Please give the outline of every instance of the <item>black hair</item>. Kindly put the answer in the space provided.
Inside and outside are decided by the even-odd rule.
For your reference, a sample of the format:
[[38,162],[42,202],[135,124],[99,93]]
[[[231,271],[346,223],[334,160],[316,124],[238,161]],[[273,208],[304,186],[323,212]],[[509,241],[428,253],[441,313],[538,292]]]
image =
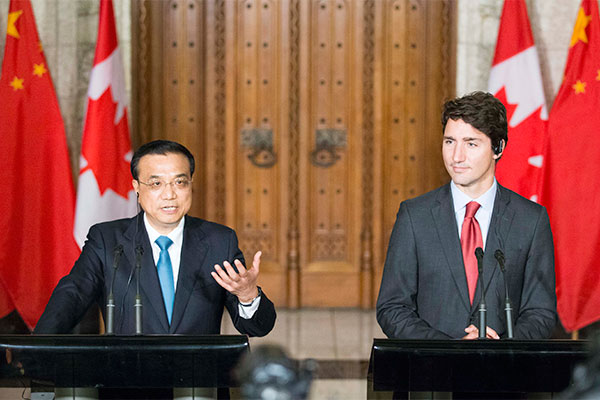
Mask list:
[[193,174],[195,169],[195,163],[194,158],[190,151],[184,146],[176,142],[167,140],[155,140],[144,144],[137,149],[133,155],[130,166],[131,173],[134,180],[138,180],[138,165],[141,158],[146,155],[155,154],[165,155],[171,153],[178,153],[184,155],[188,159],[190,166],[190,178]]
[[313,375],[316,368],[316,362],[310,359],[302,362],[297,362],[289,358],[280,346],[272,345],[260,345],[242,357],[234,371],[235,376],[239,382],[243,397],[247,399],[264,399],[269,398],[302,400],[308,398]]
[[[490,138],[492,143],[492,148],[495,154],[500,154],[503,150],[508,140],[508,127],[507,122],[506,109],[502,102],[491,94],[486,92],[476,91],[448,101],[443,106],[443,111],[441,120],[442,124],[442,131],[444,131],[449,118],[455,121],[461,120],[480,131]],[[504,146],[502,146],[502,141],[504,141]]]

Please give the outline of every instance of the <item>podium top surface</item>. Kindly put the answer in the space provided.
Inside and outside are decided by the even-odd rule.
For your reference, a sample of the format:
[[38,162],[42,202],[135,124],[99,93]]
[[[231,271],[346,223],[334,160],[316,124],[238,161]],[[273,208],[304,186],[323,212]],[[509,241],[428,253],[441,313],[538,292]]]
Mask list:
[[228,387],[232,385],[232,372],[242,355],[249,351],[248,337],[241,335],[202,335],[196,336],[180,335],[107,336],[99,335],[0,335],[0,358],[0,386],[22,386],[32,382],[41,382],[48,386],[65,387],[121,387],[125,388],[142,387]]
[[391,339],[376,339],[373,340],[373,349],[383,351],[393,351],[397,352],[416,351],[422,352],[439,351],[446,353],[471,351],[484,352],[506,352],[510,353],[519,352],[529,353],[534,352],[562,352],[587,354],[590,342],[586,340],[566,340],[562,339],[558,340],[553,339],[545,340],[446,340],[413,340]]
[[104,335],[0,335],[0,348],[49,350],[56,351],[62,350],[85,351],[95,351],[109,347],[131,348],[138,351],[168,349],[178,350],[223,349],[245,347],[249,347],[248,337],[244,335],[142,335],[138,336]]

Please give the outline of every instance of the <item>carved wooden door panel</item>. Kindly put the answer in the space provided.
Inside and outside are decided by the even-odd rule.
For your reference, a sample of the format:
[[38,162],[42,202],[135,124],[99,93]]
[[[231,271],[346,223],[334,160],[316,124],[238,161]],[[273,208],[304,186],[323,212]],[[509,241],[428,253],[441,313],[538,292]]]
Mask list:
[[134,2],[134,72],[133,121],[135,143],[157,138],[177,139],[190,147],[199,161],[194,183],[194,214],[235,228],[248,263],[257,249],[263,252],[260,283],[278,306],[301,307],[372,307],[375,301],[389,235],[400,200],[423,193],[445,180],[439,154],[439,105],[453,91],[453,9],[451,0],[172,0],[161,2],[139,0]]
[[[365,162],[372,147],[371,142],[365,149],[365,136],[373,134],[364,130],[362,126],[365,100],[363,63],[366,55],[363,38],[365,18],[363,7],[365,2],[329,0],[300,1],[300,53],[305,56],[300,60],[300,113],[303,117],[300,127],[299,194],[299,241],[300,245],[299,304],[303,306],[360,306],[361,232],[364,228],[363,211],[363,167],[371,168],[371,160]],[[367,78],[373,85],[372,64],[371,75]]]
[[206,108],[207,120],[215,134],[205,136],[207,148],[216,149],[205,156],[208,166],[207,187],[214,188],[213,195],[206,195],[207,214],[235,228],[247,258],[260,249],[263,253],[260,283],[277,304],[292,306],[356,306],[360,304],[360,257],[362,157],[362,71],[361,11],[356,2],[333,0],[285,1],[247,0],[238,2],[228,1],[207,4],[207,29],[216,36],[207,42],[207,98],[216,102]]

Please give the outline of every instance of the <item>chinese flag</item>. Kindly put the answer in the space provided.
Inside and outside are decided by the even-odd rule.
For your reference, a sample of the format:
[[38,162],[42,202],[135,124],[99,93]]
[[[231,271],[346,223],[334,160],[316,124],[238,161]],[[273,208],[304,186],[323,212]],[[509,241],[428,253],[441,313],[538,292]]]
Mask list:
[[88,103],[82,142],[74,235],[79,246],[82,247],[91,225],[103,221],[127,217],[135,215],[137,200],[131,184],[132,179],[129,170],[129,164],[132,155],[127,116],[127,104],[123,65],[116,34],[112,0],[101,0],[98,35],[95,57],[88,90]]
[[548,127],[548,142],[545,154],[542,202],[548,209],[555,242],[558,311],[563,325],[567,330],[576,330],[600,319],[600,270],[599,264],[600,244],[600,137],[600,26],[597,0],[582,0],[572,37],[563,81],[550,112]]
[[489,91],[502,101],[507,110],[508,126],[508,142],[501,159],[497,164],[496,177],[502,185],[534,201],[538,201],[541,177],[542,157],[546,125],[548,118],[538,55],[536,50],[524,0],[505,0],[501,18],[495,54],[489,80]]
[[35,326],[58,280],[69,271],[79,253],[71,232],[74,216],[74,192],[64,127],[53,85],[39,38],[31,5],[29,0],[11,0],[9,8],[7,32],[0,84],[0,98],[2,102],[0,109],[0,169],[4,174],[2,184],[5,203],[4,210],[0,215],[2,234],[0,242],[0,284],[6,291],[10,300],[30,329]]

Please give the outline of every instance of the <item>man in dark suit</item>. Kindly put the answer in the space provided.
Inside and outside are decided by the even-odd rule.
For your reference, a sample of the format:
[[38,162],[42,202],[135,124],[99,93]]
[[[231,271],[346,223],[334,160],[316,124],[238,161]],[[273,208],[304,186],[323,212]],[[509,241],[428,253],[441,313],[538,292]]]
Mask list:
[[[70,273],[60,281],[35,329],[35,333],[69,333],[95,301],[104,311],[111,288],[114,294],[115,304],[114,332],[118,334],[135,334],[134,309],[137,276],[136,259],[141,258],[140,291],[143,308],[143,333],[162,334],[219,334],[224,306],[228,309],[235,327],[242,333],[252,336],[264,336],[273,328],[276,317],[274,306],[257,285],[261,253],[257,252],[250,268],[246,269],[235,232],[230,228],[186,215],[192,203],[192,178],[194,171],[194,158],[187,148],[175,142],[159,140],[142,145],[134,154],[131,163],[133,183],[142,211],[136,217],[97,224],[91,228],[81,254]],[[118,268],[114,269],[114,259],[120,257]]]
[[[390,240],[377,306],[377,320],[388,337],[408,339],[474,339],[478,337],[478,307],[482,295],[474,249],[478,247],[484,248],[483,267],[483,282],[487,307],[487,338],[497,339],[506,336],[505,297],[505,278],[514,311],[514,338],[539,339],[549,337],[556,323],[556,306],[553,243],[547,212],[544,208],[499,185],[494,176],[496,164],[508,141],[506,111],[501,102],[488,93],[476,92],[447,102],[442,115],[443,135],[442,153],[445,165],[452,182],[419,197],[402,202]],[[498,249],[505,255],[506,275],[502,274],[494,254]]]

